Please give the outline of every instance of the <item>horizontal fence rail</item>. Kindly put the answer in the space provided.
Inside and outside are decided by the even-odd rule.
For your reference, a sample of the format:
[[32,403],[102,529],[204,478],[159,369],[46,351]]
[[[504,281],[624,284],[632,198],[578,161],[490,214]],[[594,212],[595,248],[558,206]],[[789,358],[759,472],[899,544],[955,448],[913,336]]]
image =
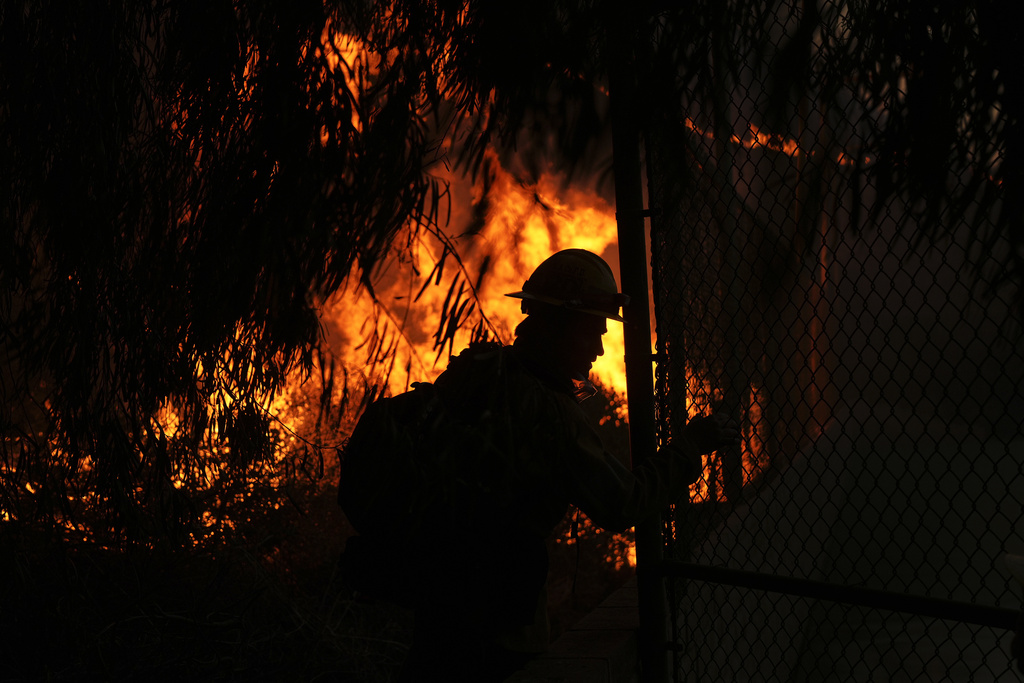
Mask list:
[[664,561],[659,570],[663,576],[710,582],[860,606],[906,613],[1008,630],[1015,630],[1021,617],[1021,610],[983,605],[853,586],[843,586],[819,581],[677,561]]

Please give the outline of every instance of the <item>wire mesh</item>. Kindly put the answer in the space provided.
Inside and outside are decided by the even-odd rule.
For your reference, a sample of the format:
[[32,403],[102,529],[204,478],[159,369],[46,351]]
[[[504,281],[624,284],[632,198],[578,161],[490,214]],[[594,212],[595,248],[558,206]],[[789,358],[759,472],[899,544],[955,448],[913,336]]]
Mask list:
[[938,220],[948,238],[921,241],[920,206],[895,196],[878,208],[863,110],[853,89],[839,112],[821,106],[812,90],[792,105],[793,119],[769,126],[765,93],[752,66],[731,82],[717,82],[717,98],[694,96],[669,117],[653,117],[646,132],[649,193],[655,212],[651,231],[658,350],[657,393],[659,440],[665,444],[690,415],[725,410],[742,425],[743,446],[706,457],[703,477],[665,521],[666,556],[704,565],[829,582],[839,601],[818,600],[691,579],[671,581],[676,681],[1019,680],[1009,659],[1009,634],[1006,630],[841,603],[844,587],[851,586],[1018,609],[1022,592],[1005,571],[1004,553],[1024,554],[1024,442],[1019,425],[1024,405],[1024,359],[1015,304],[1008,292],[986,286],[985,271],[1007,245],[978,250],[966,215],[978,207],[944,208]]

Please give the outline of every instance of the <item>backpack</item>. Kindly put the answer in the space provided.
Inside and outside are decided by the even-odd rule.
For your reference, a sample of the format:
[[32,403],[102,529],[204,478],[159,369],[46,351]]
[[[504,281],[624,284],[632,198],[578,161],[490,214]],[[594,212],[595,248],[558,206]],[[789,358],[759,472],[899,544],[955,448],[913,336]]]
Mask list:
[[547,556],[543,535],[520,524],[522,506],[536,499],[549,467],[545,458],[536,458],[533,446],[547,435],[537,424],[536,416],[551,412],[540,383],[514,360],[510,348],[495,344],[475,344],[453,359],[435,384],[419,383],[406,393],[378,399],[367,408],[342,451],[338,501],[358,534],[347,540],[341,566],[343,581],[359,593],[406,607],[464,617],[467,623],[529,624],[533,618],[537,595],[547,576]]
[[429,507],[445,496],[443,480],[448,470],[428,448],[428,444],[436,440],[425,436],[432,432],[445,431],[443,410],[435,387],[429,383],[415,383],[410,391],[390,397],[381,397],[367,407],[342,451],[338,495],[338,501],[353,526],[361,535],[405,539],[415,536],[423,523],[423,516]]
[[[522,445],[531,443],[535,435],[526,438],[522,420],[515,420],[516,406],[509,403],[509,387],[528,377],[509,362],[508,347],[489,343],[473,345],[453,360],[436,383],[415,383],[409,392],[377,399],[366,409],[341,453],[338,501],[358,535],[347,539],[342,568],[347,584],[362,593],[414,608],[419,597],[443,593],[445,582],[473,582],[467,571],[481,557],[497,557],[510,532],[508,515],[518,515],[518,502],[524,494],[532,497],[537,465],[520,458]],[[516,560],[501,560],[511,568]]]
[[458,418],[445,406],[434,384],[417,382],[409,392],[375,400],[366,409],[342,451],[338,493],[338,501],[358,535],[347,539],[342,564],[342,574],[349,586],[366,595],[415,609],[419,598],[436,590],[437,577],[446,571],[442,565],[455,560],[454,554],[443,551],[467,521],[477,519],[485,506],[486,494],[474,477],[472,462],[482,450],[479,426]]
[[500,385],[503,374],[502,345],[493,342],[475,343],[451,362],[436,384],[413,383],[411,391],[377,399],[366,408],[341,453],[338,501],[358,534],[365,536],[385,537],[404,544],[420,536],[424,526],[450,533],[463,527],[482,505],[493,505],[501,496],[498,489],[510,481],[508,450],[512,434],[522,428],[509,422],[505,391]]

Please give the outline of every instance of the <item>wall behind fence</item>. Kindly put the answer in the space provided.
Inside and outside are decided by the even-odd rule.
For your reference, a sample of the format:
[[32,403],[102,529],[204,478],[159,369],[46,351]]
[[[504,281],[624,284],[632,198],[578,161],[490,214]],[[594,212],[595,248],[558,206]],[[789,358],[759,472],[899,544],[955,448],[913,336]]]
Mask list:
[[987,271],[1007,247],[996,240],[981,249],[969,224],[977,205],[948,209],[939,218],[948,238],[920,240],[922,206],[895,197],[878,206],[876,186],[860,178],[874,160],[865,156],[854,94],[846,118],[837,118],[809,96],[793,105],[794,118],[769,132],[765,94],[751,71],[748,77],[720,83],[717,97],[695,95],[677,112],[652,116],[647,135],[657,329],[659,430],[663,443],[694,412],[729,411],[743,426],[744,446],[706,458],[704,476],[665,524],[668,555],[697,564],[821,581],[834,586],[837,601],[815,600],[697,580],[673,580],[676,679],[689,681],[1018,680],[1008,659],[1009,633],[997,628],[842,603],[844,587],[868,588],[979,605],[1019,608],[1022,596],[1002,565],[1003,553],[1024,553],[1024,438],[1019,427],[1024,410],[1024,346],[1012,291],[988,288]]

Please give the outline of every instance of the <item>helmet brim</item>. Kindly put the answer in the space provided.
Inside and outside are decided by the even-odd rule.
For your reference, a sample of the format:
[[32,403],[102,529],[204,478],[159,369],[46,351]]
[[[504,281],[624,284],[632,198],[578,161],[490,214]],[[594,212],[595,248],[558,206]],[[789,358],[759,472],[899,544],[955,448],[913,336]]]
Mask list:
[[[567,301],[523,291],[505,294],[506,297],[537,301],[557,307],[605,318],[622,323],[627,321],[617,313],[607,311],[588,305],[584,302]],[[625,298],[628,304],[628,297],[622,294]]]

